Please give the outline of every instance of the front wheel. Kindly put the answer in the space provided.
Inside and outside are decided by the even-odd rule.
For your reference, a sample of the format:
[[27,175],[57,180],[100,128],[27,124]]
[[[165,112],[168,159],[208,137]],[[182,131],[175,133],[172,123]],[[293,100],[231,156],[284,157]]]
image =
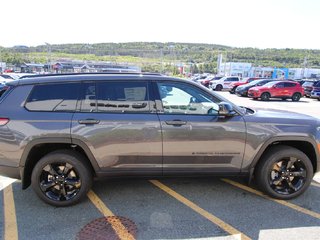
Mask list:
[[280,199],[291,199],[296,197],[303,193],[307,189],[311,182],[313,175],[313,167],[309,158],[301,151],[295,148],[287,146],[276,146],[271,148],[261,160],[256,169],[255,176],[258,184],[262,190],[271,196]]
[[262,93],[260,97],[262,101],[268,101],[270,98],[271,97],[269,93],[265,92],[263,93]]
[[216,91],[221,91],[223,88],[223,86],[219,84],[219,86],[218,84],[215,88]]
[[78,202],[83,198],[84,198],[91,187],[92,183],[92,176],[91,167],[86,163],[86,159],[82,155],[74,151],[64,150],[62,151],[56,151],[48,154],[41,158],[32,171],[31,181],[32,187],[38,196],[45,202],[51,205],[59,207],[69,206]]
[[233,87],[229,92],[232,94],[236,94],[235,93],[237,86]]

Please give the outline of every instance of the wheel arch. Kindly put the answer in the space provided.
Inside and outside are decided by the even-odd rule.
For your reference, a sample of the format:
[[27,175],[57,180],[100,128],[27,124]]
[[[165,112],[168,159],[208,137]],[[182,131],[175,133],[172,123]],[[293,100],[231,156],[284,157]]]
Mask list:
[[269,94],[269,97],[272,97],[271,93],[268,91],[263,91],[260,95],[260,99],[262,95],[266,93]]
[[84,143],[79,140],[75,142],[68,138],[48,138],[44,139],[37,139],[30,142],[26,146],[21,158],[20,165],[20,173],[22,184],[22,189],[25,189],[29,187],[31,182],[31,174],[33,169],[36,164],[42,157],[51,152],[58,150],[68,149],[76,151],[83,155],[87,159],[92,171],[94,176],[99,172],[99,167],[93,155],[88,147]]
[[320,157],[316,142],[311,139],[307,137],[304,137],[299,136],[295,137],[276,137],[272,138],[265,142],[265,143],[260,149],[254,158],[250,166],[249,173],[250,174],[249,179],[251,180],[254,174],[255,168],[261,159],[264,153],[265,153],[270,149],[275,146],[277,146],[281,145],[294,147],[302,152],[307,155],[311,162],[313,167],[314,172],[316,172],[320,170]]

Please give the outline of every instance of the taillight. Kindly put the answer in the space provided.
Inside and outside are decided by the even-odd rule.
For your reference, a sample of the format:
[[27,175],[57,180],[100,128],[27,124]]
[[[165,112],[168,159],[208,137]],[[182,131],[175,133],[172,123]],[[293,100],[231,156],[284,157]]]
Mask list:
[[7,118],[0,118],[0,126],[2,126],[6,125],[9,121],[9,119]]

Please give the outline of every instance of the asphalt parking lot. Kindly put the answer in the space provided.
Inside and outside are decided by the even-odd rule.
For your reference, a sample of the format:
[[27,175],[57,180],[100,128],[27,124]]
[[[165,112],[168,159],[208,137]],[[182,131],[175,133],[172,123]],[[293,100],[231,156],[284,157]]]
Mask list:
[[[264,195],[256,189],[254,185],[248,186],[244,179],[236,178],[173,178],[153,180],[145,179],[127,179],[102,181],[96,182],[85,200],[76,206],[64,208],[57,208],[47,205],[37,198],[31,188],[22,192],[20,182],[16,181],[11,184],[7,179],[0,177],[0,235],[2,239],[73,239],[80,238],[84,226],[96,219],[115,215],[123,217],[129,221],[118,218],[109,222],[114,234],[109,239],[217,239],[319,239],[320,233],[320,181],[316,176],[310,187],[302,196],[290,201],[281,201],[272,199]],[[239,105],[287,110],[303,113],[320,118],[320,101],[304,98],[297,102],[273,100],[269,102],[256,101],[231,95],[227,92],[219,93]],[[87,230],[87,239],[90,239],[90,231]],[[131,232],[125,231],[132,228]]]

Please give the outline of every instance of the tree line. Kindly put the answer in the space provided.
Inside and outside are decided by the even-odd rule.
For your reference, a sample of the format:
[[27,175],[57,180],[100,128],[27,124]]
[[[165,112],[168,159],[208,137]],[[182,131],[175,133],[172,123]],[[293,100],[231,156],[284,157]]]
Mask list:
[[160,72],[175,71],[176,67],[181,65],[188,66],[192,72],[210,72],[215,73],[217,69],[217,59],[219,54],[223,54],[223,61],[234,62],[246,62],[253,63],[254,66],[277,67],[300,68],[304,67],[313,68],[320,68],[320,50],[310,49],[293,49],[289,48],[283,49],[278,49],[238,48],[212,44],[181,43],[137,42],[130,43],[109,43],[87,44],[63,44],[41,45],[33,47],[22,46],[18,46],[7,48],[0,47],[0,61],[14,65],[18,65],[26,62],[45,63],[62,59],[69,59],[89,61],[105,61],[138,65],[145,71]]

